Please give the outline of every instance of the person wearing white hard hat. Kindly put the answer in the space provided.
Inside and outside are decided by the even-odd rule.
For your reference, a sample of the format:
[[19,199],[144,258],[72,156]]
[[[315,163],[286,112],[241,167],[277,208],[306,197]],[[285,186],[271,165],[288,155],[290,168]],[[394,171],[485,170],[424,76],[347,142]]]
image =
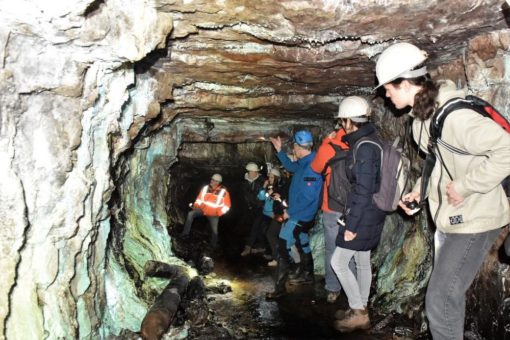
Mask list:
[[[372,279],[370,258],[372,250],[376,248],[379,243],[385,219],[386,213],[377,207],[371,197],[379,191],[380,172],[382,159],[381,142],[377,135],[375,127],[369,120],[371,112],[370,106],[364,98],[357,96],[351,96],[346,98],[340,103],[338,116],[346,133],[342,138],[343,142],[349,145],[349,150],[345,158],[345,168],[346,176],[350,184],[350,189],[346,195],[343,218],[338,224],[338,234],[336,240],[336,246],[331,259],[331,265],[341,284],[348,299],[349,309],[345,311],[341,310],[336,311],[334,328],[342,332],[350,332],[357,329],[367,329],[371,326],[367,307]],[[349,265],[353,257],[356,265],[356,275],[355,277]]]
[[423,184],[418,180],[412,191],[404,196],[399,206],[410,216],[415,212],[407,206],[410,201],[420,203],[420,197],[427,197],[431,215],[436,226],[433,270],[427,287],[425,307],[431,333],[434,339],[464,339],[465,300],[467,290],[471,285],[491,246],[499,235],[501,228],[510,222],[510,206],[501,185],[502,180],[510,174],[510,136],[498,124],[469,109],[455,110],[445,119],[439,143],[429,149],[428,145],[431,122],[435,112],[451,99],[465,98],[465,89],[457,89],[453,80],[432,81],[425,65],[427,53],[411,43],[397,43],[384,50],[377,61],[376,72],[379,87],[384,86],[385,93],[397,109],[412,108],[410,114],[413,118],[413,138],[423,151],[431,158],[435,155],[437,159],[433,166],[429,182]]
[[[324,138],[311,165],[312,168],[315,172],[324,174],[325,179],[324,184],[321,211],[322,209],[322,223],[324,227],[325,258],[325,289],[327,292],[327,302],[334,303],[337,299],[341,292],[341,284],[331,266],[331,259],[336,246],[336,239],[338,232],[338,226],[337,221],[345,211],[346,198],[346,194],[351,186],[345,176],[345,157],[349,146],[341,140],[345,134],[345,129],[338,123],[335,130]],[[354,102],[349,109],[359,111],[359,116],[362,116],[364,110],[368,109],[368,104],[361,102]],[[342,104],[344,108],[349,101],[343,100]],[[339,115],[340,109],[335,117],[336,121],[340,119]],[[336,169],[333,177],[332,175],[332,168]]]
[[272,167],[268,174],[268,178],[264,183],[263,187],[258,194],[258,199],[264,202],[263,213],[264,218],[262,228],[271,252],[267,259],[271,260],[268,264],[268,266],[276,266],[278,237],[281,227],[282,220],[278,217],[282,216],[288,190],[288,186],[284,179],[281,178],[281,174],[278,168]]
[[189,235],[194,220],[198,217],[205,216],[208,220],[211,230],[211,235],[210,244],[212,248],[216,248],[218,240],[218,228],[219,218],[228,212],[231,206],[231,202],[229,193],[225,187],[221,184],[223,180],[221,174],[213,174],[208,185],[204,186],[200,191],[195,201],[192,205],[192,209],[188,214],[183,230],[180,236],[185,237]]
[[250,233],[246,242],[246,244],[240,256],[246,256],[252,253],[263,253],[265,250],[265,237],[261,225],[263,221],[263,216],[262,211],[263,203],[257,199],[257,196],[264,183],[265,177],[261,175],[259,166],[254,162],[249,162],[244,169],[248,170],[245,174],[243,183],[241,188],[246,205],[246,212],[244,215],[246,224],[251,224]]

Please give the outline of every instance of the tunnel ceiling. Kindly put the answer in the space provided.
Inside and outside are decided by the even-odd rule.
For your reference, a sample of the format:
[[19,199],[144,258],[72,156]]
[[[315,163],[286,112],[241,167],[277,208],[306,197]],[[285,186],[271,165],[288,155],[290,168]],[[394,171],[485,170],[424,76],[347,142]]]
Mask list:
[[257,1],[187,0],[170,2],[161,1],[159,10],[171,13],[174,20],[174,28],[169,40],[168,51],[160,54],[150,70],[160,83],[160,101],[170,103],[166,106],[167,116],[173,116],[178,113],[187,114],[245,116],[302,115],[308,117],[330,117],[337,104],[339,95],[360,94],[371,94],[376,80],[373,72],[375,57],[393,41],[411,41],[430,52],[432,65],[444,65],[458,59],[470,38],[483,32],[507,27],[504,14],[508,14],[501,1],[460,0],[440,1],[389,0],[343,1],[336,0],[290,1],[261,0]]

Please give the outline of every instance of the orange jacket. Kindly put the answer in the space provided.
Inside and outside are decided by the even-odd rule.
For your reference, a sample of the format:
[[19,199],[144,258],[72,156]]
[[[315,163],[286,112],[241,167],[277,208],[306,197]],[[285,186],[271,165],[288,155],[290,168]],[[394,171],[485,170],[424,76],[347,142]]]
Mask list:
[[198,208],[202,210],[205,216],[221,216],[228,212],[231,206],[231,202],[229,193],[224,186],[220,185],[213,190],[209,185],[205,185],[199,193],[194,203],[193,207]]
[[346,134],[344,129],[340,128],[336,133],[336,135],[332,140],[328,135],[324,138],[311,165],[312,170],[318,173],[322,173],[326,169],[325,176],[325,180],[324,185],[322,205],[321,209],[326,212],[331,212],[328,205],[328,189],[330,182],[330,174],[331,170],[330,167],[325,168],[327,162],[335,155],[335,151],[330,143],[337,145],[345,149],[348,149],[348,145],[342,142],[342,137]]

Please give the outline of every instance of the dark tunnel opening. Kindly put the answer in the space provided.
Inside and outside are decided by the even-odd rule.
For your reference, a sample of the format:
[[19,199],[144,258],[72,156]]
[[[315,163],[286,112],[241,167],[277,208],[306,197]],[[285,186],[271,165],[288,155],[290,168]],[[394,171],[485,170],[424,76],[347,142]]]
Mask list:
[[[242,249],[250,231],[252,221],[246,220],[245,215],[247,207],[241,188],[243,184],[246,171],[245,167],[248,162],[256,162],[261,169],[260,176],[267,177],[267,167],[266,163],[279,164],[271,144],[267,143],[243,143],[239,144],[227,143],[185,143],[181,146],[178,156],[179,161],[170,169],[170,179],[168,203],[169,220],[172,227],[169,232],[173,235],[181,232],[187,215],[190,210],[189,204],[195,201],[200,190],[209,183],[211,176],[216,173],[222,174],[223,180],[222,184],[226,187],[230,195],[232,206],[228,213],[221,217],[219,221],[219,249],[228,258],[235,259]],[[199,218],[194,221],[191,232],[191,241],[207,241],[211,232],[206,218]]]
[[[245,167],[248,162],[255,162],[262,167],[261,176],[266,176],[265,163],[280,164],[270,143],[183,143],[179,149],[178,161],[170,170],[169,194],[167,207],[170,224],[169,232],[172,237],[172,252],[196,268],[202,275],[225,279],[232,288],[231,297],[212,295],[208,299],[210,308],[215,310],[214,318],[221,321],[224,316],[224,325],[246,327],[246,338],[286,339],[290,338],[325,339],[338,338],[339,334],[332,327],[335,310],[348,308],[346,298],[341,298],[334,304],[326,303],[323,277],[317,275],[313,285],[297,286],[288,286],[290,295],[280,301],[266,301],[265,293],[274,289],[274,276],[276,269],[267,265],[268,261],[260,253],[244,257],[240,256],[250,232],[252,221],[245,218],[246,207],[241,189],[246,171]],[[213,173],[222,173],[223,183],[229,190],[232,202],[231,211],[221,218],[219,224],[219,249],[213,252],[209,245],[210,229],[206,218],[195,219],[189,238],[178,237],[190,208],[188,204],[194,201],[201,188],[208,183]],[[378,339],[381,334],[373,335],[356,332],[342,335],[341,339]],[[408,320],[399,319],[385,320],[376,318],[379,322],[406,325],[401,328],[405,331],[413,328]],[[212,257],[215,268],[201,268],[203,256]],[[192,333],[198,338],[205,337],[204,330],[195,329]]]

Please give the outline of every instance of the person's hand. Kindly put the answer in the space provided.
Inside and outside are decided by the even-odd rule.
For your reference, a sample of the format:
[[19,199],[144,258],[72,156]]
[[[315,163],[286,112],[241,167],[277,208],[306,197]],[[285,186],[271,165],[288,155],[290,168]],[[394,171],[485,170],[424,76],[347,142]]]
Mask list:
[[265,179],[267,180],[264,181],[263,188],[267,188],[267,187],[269,184],[269,180]]
[[328,136],[329,139],[334,139],[336,136],[336,131],[332,131],[334,132],[331,132]]
[[357,234],[352,232],[348,230],[346,230],[344,234],[344,240],[347,241],[351,241],[355,239],[357,235]]
[[273,199],[276,200],[280,200],[281,198],[280,194],[276,192],[275,191],[272,195]]
[[290,217],[289,216],[286,209],[285,208],[283,215],[283,219],[286,220]]
[[413,210],[409,208],[405,205],[406,202],[410,202],[415,201],[419,203],[420,197],[420,193],[418,192],[410,192],[402,197],[402,200],[399,201],[399,206],[403,209],[406,214],[410,216],[414,214],[416,211],[413,212]]
[[461,195],[456,192],[453,181],[447,184],[446,189],[446,194],[448,202],[448,203],[454,206],[457,206],[463,203],[464,199]]
[[269,138],[271,142],[275,148],[277,152],[279,152],[281,151],[282,143],[280,136],[275,137],[277,138],[269,137]]

